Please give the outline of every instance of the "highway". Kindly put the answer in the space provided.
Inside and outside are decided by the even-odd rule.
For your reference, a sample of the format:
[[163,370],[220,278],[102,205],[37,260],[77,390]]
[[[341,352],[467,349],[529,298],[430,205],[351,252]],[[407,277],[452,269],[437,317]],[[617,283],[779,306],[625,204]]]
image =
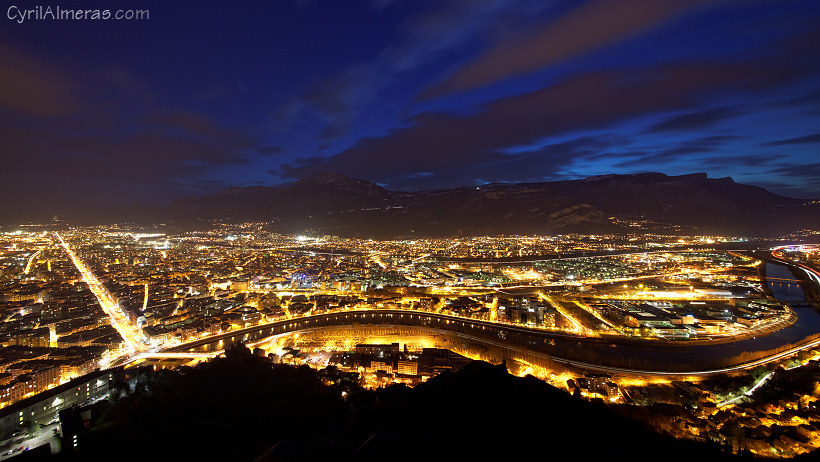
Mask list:
[[[164,352],[189,352],[212,353],[236,342],[251,342],[288,333],[333,327],[405,326],[422,328],[454,335],[477,345],[489,345],[508,349],[513,356],[523,354],[579,368],[621,374],[672,376],[695,375],[708,375],[751,368],[784,358],[802,349],[817,347],[820,343],[816,335],[794,343],[795,347],[777,353],[765,354],[770,345],[751,338],[734,341],[725,340],[706,343],[674,342],[663,342],[646,339],[629,339],[617,336],[585,337],[558,332],[472,319],[458,318],[431,312],[402,310],[369,310],[325,313],[287,319],[217,335],[168,348]],[[740,360],[737,355],[747,352],[759,351],[766,355],[753,360]]]
[[786,245],[780,246],[771,249],[771,256],[780,262],[786,265],[797,267],[804,271],[808,275],[810,280],[815,284],[820,285],[820,272],[808,266],[801,263],[788,260],[778,256],[777,253],[778,251],[788,247],[792,247],[792,245]]
[[539,298],[548,302],[557,312],[571,323],[574,327],[574,331],[577,333],[583,333],[590,336],[594,333],[583,327],[580,322],[563,309],[560,305],[549,298],[545,293],[539,292],[538,294]]

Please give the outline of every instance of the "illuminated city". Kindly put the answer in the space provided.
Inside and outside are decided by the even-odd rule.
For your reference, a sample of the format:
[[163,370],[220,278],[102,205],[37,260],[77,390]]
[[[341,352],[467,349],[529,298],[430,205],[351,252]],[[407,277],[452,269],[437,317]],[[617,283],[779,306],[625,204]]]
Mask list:
[[815,459],[820,453],[820,2],[813,0],[470,0],[283,0],[255,2],[61,0],[55,3],[7,4],[0,41],[0,461],[357,461],[680,460]]
[[[217,225],[210,230],[178,233],[148,232],[112,226],[49,230],[42,226],[26,226],[0,234],[3,324],[4,408],[99,369],[190,366],[214,357],[239,341],[274,363],[340,371],[363,388],[376,389],[400,382],[414,387],[445,370],[457,370],[473,359],[505,364],[512,374],[533,375],[573,395],[631,406],[667,403],[681,406],[681,419],[664,429],[680,437],[705,440],[723,438],[711,418],[717,413],[740,426],[756,391],[776,373],[802,369],[819,371],[820,333],[786,335],[771,343],[754,340],[820,319],[806,304],[817,300],[819,245],[795,245],[738,237],[662,235],[590,235],[516,236],[378,241],[332,236],[284,235],[267,231],[268,222]],[[818,397],[812,391],[795,401],[785,396],[766,413],[767,422],[803,432],[801,440],[785,436],[774,445],[748,437],[744,449],[767,456],[799,454],[820,446],[820,434],[804,430],[814,415],[811,404]],[[726,346],[744,344],[741,354]],[[567,349],[574,342],[588,346]]]

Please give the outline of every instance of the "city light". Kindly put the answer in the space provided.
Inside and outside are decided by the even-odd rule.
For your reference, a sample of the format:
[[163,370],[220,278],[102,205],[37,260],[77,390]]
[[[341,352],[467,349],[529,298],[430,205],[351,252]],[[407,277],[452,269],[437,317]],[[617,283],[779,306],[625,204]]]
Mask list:
[[[449,351],[464,358],[506,363],[511,375],[531,375],[583,398],[626,404],[656,402],[675,386],[698,394],[698,384],[724,374],[745,374],[784,363],[787,371],[806,366],[820,356],[818,339],[793,339],[773,350],[765,348],[735,357],[726,355],[725,343],[758,339],[802,321],[797,312],[766,291],[772,281],[799,286],[801,280],[761,272],[773,265],[805,272],[807,281],[816,281],[809,265],[817,247],[780,246],[764,252],[689,248],[702,237],[654,236],[650,248],[637,248],[632,239],[581,236],[541,237],[533,236],[385,241],[338,238],[318,239],[256,231],[251,248],[248,226],[147,237],[139,233],[93,228],[70,230],[72,246],[61,231],[48,235],[20,233],[8,237],[9,258],[19,267],[19,289],[6,293],[7,300],[30,297],[42,307],[21,302],[14,312],[19,319],[39,309],[38,317],[58,317],[47,329],[14,342],[57,349],[71,345],[87,345],[96,356],[81,367],[57,374],[40,388],[33,381],[8,392],[7,404],[66,382],[96,367],[193,365],[217,357],[239,341],[272,361],[322,370],[332,366],[358,375],[361,387],[378,388],[394,383],[418,384],[434,376],[433,369],[423,365],[424,352]],[[708,403],[733,412],[752,400],[774,375],[770,369],[749,385],[729,388],[708,398]],[[363,345],[391,345],[395,338],[408,347],[373,359],[354,352]],[[656,359],[618,355],[622,345],[653,352],[659,343],[666,346]],[[568,256],[560,252],[590,251],[592,242],[608,253],[596,256]],[[676,348],[712,349],[699,357],[675,354]],[[684,433],[697,437],[707,433],[696,425]],[[79,307],[63,313],[61,304]],[[90,291],[77,291],[80,280]],[[244,237],[226,241],[225,236]]]

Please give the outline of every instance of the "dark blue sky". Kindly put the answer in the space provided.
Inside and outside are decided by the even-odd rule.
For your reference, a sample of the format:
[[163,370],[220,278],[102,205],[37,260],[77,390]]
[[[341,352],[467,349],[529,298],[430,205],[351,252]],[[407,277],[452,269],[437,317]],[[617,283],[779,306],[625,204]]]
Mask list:
[[[820,1],[661,0],[519,1],[490,0],[248,1],[60,1],[51,3],[7,0],[0,35],[0,193],[5,198],[0,213],[13,216],[25,211],[82,210],[92,204],[151,202],[214,192],[229,185],[273,185],[327,169],[372,181],[392,189],[424,189],[495,182],[573,179],[599,174],[656,171],[674,175],[703,171],[714,177],[728,176],[794,197],[820,198]],[[147,9],[151,17],[141,20],[90,20],[20,19],[19,13],[34,4],[62,8]]]

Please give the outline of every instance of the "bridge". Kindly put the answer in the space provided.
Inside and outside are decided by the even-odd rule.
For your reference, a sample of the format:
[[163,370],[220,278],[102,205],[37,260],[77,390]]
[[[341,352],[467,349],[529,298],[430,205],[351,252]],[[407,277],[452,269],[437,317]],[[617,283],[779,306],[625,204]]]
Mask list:
[[820,273],[816,269],[799,262],[792,261],[781,257],[776,254],[781,250],[794,245],[782,245],[771,249],[770,252],[756,252],[755,256],[761,260],[782,265],[791,268],[797,279],[791,280],[777,281],[777,278],[765,278],[773,280],[773,284],[798,284],[802,286],[807,302],[811,303],[820,304]]

